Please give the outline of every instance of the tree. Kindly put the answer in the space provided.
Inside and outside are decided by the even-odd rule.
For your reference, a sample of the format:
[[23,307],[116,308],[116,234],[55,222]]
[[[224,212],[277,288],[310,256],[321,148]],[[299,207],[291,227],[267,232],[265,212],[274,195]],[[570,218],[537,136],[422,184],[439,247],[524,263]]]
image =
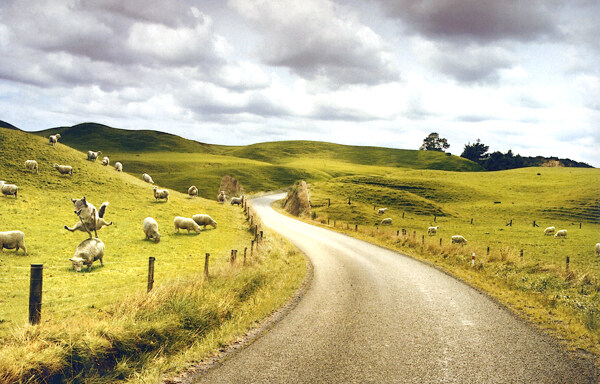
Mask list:
[[475,143],[471,144],[470,142],[465,145],[463,152],[460,156],[467,159],[480,163],[487,158],[487,152],[490,147],[481,143],[480,139],[477,139]]
[[450,147],[445,138],[440,138],[438,133],[433,132],[428,135],[424,140],[420,150],[441,151],[441,152],[446,149]]

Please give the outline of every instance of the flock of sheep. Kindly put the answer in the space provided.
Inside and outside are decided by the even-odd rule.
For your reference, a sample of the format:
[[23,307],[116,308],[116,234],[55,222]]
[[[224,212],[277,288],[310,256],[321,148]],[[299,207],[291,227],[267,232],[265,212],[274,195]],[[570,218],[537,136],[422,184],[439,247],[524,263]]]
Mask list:
[[[64,228],[72,232],[79,231],[88,233],[89,237],[78,245],[73,257],[69,259],[72,263],[72,267],[79,272],[85,264],[90,271],[94,261],[99,260],[102,266],[105,247],[103,242],[98,238],[97,231],[106,226],[113,225],[112,221],[108,222],[103,218],[109,203],[105,201],[98,209],[84,197],[80,199],[71,199],[75,208],[74,212],[79,218],[72,227],[64,226]],[[174,228],[177,233],[181,228],[190,231],[200,232],[202,225],[205,229],[207,225],[217,228],[217,222],[206,214],[197,214],[189,218],[178,216],[174,218]],[[28,254],[24,240],[25,235],[22,231],[14,230],[15,231],[0,232],[0,252],[3,248],[19,250],[23,249],[24,254]],[[148,217],[143,220],[142,227],[146,238],[158,243],[161,237],[156,219]],[[4,181],[0,181],[0,190],[3,195],[18,197],[18,185],[8,184]],[[169,191],[154,186],[153,191],[156,201],[163,199],[168,201]],[[73,175],[73,166],[53,164],[60,174]],[[24,166],[28,170],[38,174],[38,163],[34,160],[27,160]],[[94,161],[101,155],[101,151],[88,151],[87,160]],[[191,186],[188,190],[189,197],[198,197],[198,187]],[[61,137],[59,134],[49,136],[49,144],[54,146]],[[243,196],[238,198],[234,197],[230,200],[232,205],[240,205],[243,201]],[[217,201],[222,203],[226,201],[225,191],[221,191],[217,197]],[[155,184],[150,175],[144,173],[141,178],[148,183]],[[123,165],[119,162],[115,162],[115,170],[122,173]],[[102,160],[102,165],[108,166],[111,160],[105,156]],[[91,237],[93,232],[96,237]]]

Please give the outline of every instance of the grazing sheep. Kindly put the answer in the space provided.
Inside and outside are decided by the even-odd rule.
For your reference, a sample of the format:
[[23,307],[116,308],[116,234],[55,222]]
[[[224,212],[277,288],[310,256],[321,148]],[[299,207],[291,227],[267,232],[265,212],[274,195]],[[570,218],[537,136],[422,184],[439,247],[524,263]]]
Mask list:
[[459,235],[455,235],[451,237],[451,243],[466,244],[467,244],[467,241],[463,236]]
[[217,202],[222,203],[224,203],[226,200],[226,196],[224,191],[220,191],[218,196],[217,197]]
[[549,227],[548,227],[543,231],[544,235],[551,235],[555,233],[556,228],[553,226]]
[[116,171],[121,172],[122,172],[123,168],[123,167],[122,163],[118,162],[116,162],[114,166],[115,166]]
[[600,243],[596,243],[595,248],[595,252],[596,256],[600,256]]
[[436,227],[429,227],[428,230],[428,235],[432,235],[436,234],[440,227],[438,226],[434,226]]
[[195,222],[197,224],[204,227],[205,230],[207,225],[211,225],[214,228],[218,227],[217,226],[217,222],[210,217],[209,215],[205,214],[197,214],[192,216],[192,218]]
[[381,221],[382,226],[383,225],[391,225],[392,223],[392,218],[386,218]]
[[562,230],[557,231],[555,235],[553,236],[556,238],[567,238],[567,231],[566,229],[562,229]]
[[384,214],[387,210],[389,208],[379,208],[378,210],[378,214]]
[[152,184],[154,184],[154,182],[150,175],[149,175],[146,173],[145,172],[142,176],[142,179],[146,182]]
[[53,166],[61,175],[65,175],[67,174],[71,176],[73,175],[73,167],[68,165],[60,165],[55,163]]
[[189,187],[188,191],[188,195],[191,197],[197,197],[198,195],[198,190],[196,186],[193,185]]
[[156,220],[154,218],[150,217],[146,217],[143,222],[143,230],[147,239],[152,239],[156,243],[160,242],[161,235],[159,234],[158,229],[158,224]]
[[16,253],[21,247],[23,250],[25,255],[28,255],[27,250],[25,246],[24,239],[24,233],[17,230],[12,230],[14,231],[0,232],[0,251],[5,248],[8,249],[15,249]]
[[107,166],[111,163],[110,162],[109,158],[105,156],[102,160],[102,164],[103,166]]
[[97,260],[99,260],[101,265],[103,265],[103,261],[104,251],[105,247],[103,242],[97,238],[88,238],[79,244],[75,252],[74,257],[69,259],[72,263],[73,269],[78,272],[80,272],[84,264],[87,265],[88,272],[91,269],[92,263]]
[[56,134],[54,135],[50,135],[49,138],[49,144],[53,146],[57,143],[58,139],[62,138],[60,134]]
[[198,233],[202,230],[200,228],[193,219],[177,216],[174,220],[174,227],[176,232],[178,232],[180,228],[182,229],[186,229],[189,233],[191,229]]
[[12,184],[8,184],[7,185],[5,181],[0,181],[0,189],[3,195],[7,196],[14,195],[16,200],[18,193],[18,188],[16,185]]
[[231,200],[231,205],[241,205],[243,202],[243,196],[241,197],[232,197]]
[[65,229],[72,231],[83,229],[91,236],[92,229],[97,239],[97,231],[104,226],[108,226],[113,224],[112,221],[110,223],[106,223],[103,219],[106,208],[109,204],[108,202],[104,202],[98,211],[95,206],[88,202],[84,196],[82,199],[71,199],[74,205],[75,209],[74,213],[78,216],[83,223],[80,229],[76,223],[72,230],[65,226]]
[[158,189],[158,187],[154,185],[153,190],[154,196],[157,202],[160,199],[164,199],[167,201],[168,201],[169,193],[169,191],[165,189]]
[[90,150],[90,151],[87,152],[87,160],[94,161],[98,158],[101,153],[102,155],[102,152],[101,151],[97,151],[95,152]]
[[28,170],[35,171],[36,174],[38,174],[38,163],[34,160],[26,160],[25,162],[25,166]]

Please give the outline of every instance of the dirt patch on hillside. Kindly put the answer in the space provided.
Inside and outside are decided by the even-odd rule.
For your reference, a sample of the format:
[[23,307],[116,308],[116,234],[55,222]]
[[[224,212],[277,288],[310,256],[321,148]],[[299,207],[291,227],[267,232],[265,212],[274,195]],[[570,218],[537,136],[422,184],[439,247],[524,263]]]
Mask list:
[[304,180],[300,180],[293,184],[290,189],[284,203],[283,208],[288,212],[293,215],[301,217],[307,216],[310,217],[311,211],[308,189],[306,182]]
[[239,183],[237,179],[229,175],[224,175],[220,183],[219,192],[223,190],[228,198],[233,197],[240,197],[244,193],[243,186]]

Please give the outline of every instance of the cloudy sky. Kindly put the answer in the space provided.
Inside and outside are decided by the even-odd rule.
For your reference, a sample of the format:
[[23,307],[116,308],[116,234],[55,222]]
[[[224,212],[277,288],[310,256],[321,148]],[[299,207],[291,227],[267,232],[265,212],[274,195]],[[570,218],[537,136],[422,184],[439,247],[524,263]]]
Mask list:
[[128,129],[157,129],[208,143],[237,144],[293,139],[306,139],[351,144],[417,149],[430,131],[448,139],[452,154],[461,154],[465,143],[479,139],[493,150],[512,151],[519,154],[568,157],[600,167],[600,2],[595,0],[213,0],[1,0],[0,11],[0,119],[29,131],[90,121]]

